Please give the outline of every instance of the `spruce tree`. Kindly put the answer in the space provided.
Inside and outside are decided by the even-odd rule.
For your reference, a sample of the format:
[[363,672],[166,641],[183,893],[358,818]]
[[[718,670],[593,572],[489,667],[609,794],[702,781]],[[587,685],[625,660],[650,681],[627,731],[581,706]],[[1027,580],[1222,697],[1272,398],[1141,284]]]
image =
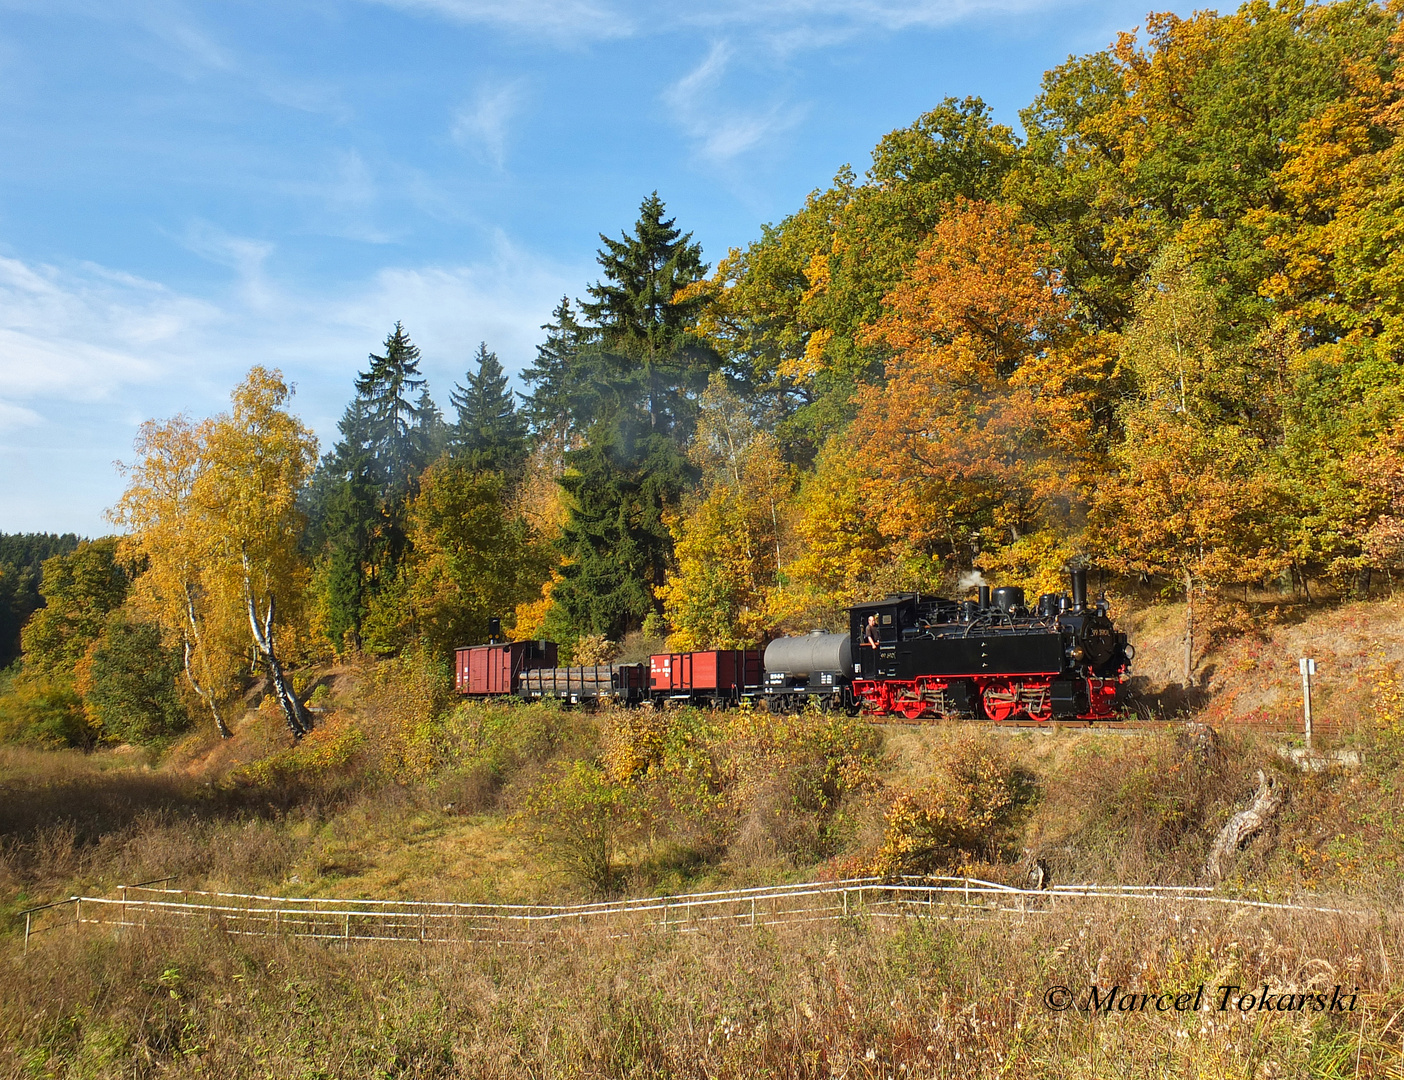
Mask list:
[[417,458],[426,467],[443,454],[447,448],[450,436],[450,426],[445,423],[442,412],[425,389],[421,389],[416,405],[419,413],[418,423],[413,430],[414,444]]
[[593,324],[590,340],[570,353],[562,384],[573,399],[573,419],[591,421],[585,446],[565,454],[569,474],[560,481],[574,503],[561,542],[567,565],[552,595],[571,632],[621,636],[660,608],[654,594],[672,560],[672,537],[663,520],[695,475],[681,450],[690,426],[693,399],[715,364],[713,355],[697,347],[687,328],[701,301],[676,299],[677,293],[706,274],[700,248],[666,216],[656,192],[643,202],[633,233],[616,241],[602,235],[605,246],[597,257],[606,277],[588,290],[594,299],[580,306]]
[[415,391],[422,391],[427,381],[419,374],[420,351],[410,340],[401,323],[397,322],[384,344],[385,355],[369,355],[370,369],[356,378],[356,393],[362,404],[364,445],[369,452],[387,502],[399,501],[412,492],[419,475],[427,464],[424,434],[425,415],[424,394],[411,398]]
[[318,560],[326,633],[334,645],[361,647],[363,621],[377,592],[392,579],[406,551],[405,508],[424,468],[443,451],[446,427],[418,369],[420,354],[398,321],[386,340],[383,356],[371,355],[369,369],[356,378],[356,393],[338,424],[340,438],[319,468],[307,500],[309,539]]
[[574,503],[563,532],[562,547],[569,560],[552,595],[556,605],[551,622],[562,636],[601,634],[615,640],[641,625],[648,615],[658,610],[655,590],[662,584],[671,559],[671,535],[663,516],[694,478],[692,468],[676,445],[663,435],[637,433],[639,429],[602,423],[592,430],[585,446],[566,455],[570,471],[560,481]]
[[572,430],[583,431],[594,418],[589,403],[592,395],[585,369],[587,363],[586,352],[592,348],[592,332],[577,320],[568,297],[563,297],[552,313],[553,321],[540,327],[547,333],[546,341],[537,347],[537,358],[522,372],[521,379],[531,389],[524,397],[521,412],[537,441],[549,443],[557,462],[568,447]]
[[465,385],[456,385],[451,398],[457,417],[449,432],[449,448],[452,455],[465,461],[473,468],[511,473],[518,471],[526,458],[526,421],[516,408],[514,396],[508,388],[508,379],[495,353],[488,350],[484,341],[474,357],[475,368],[465,373]]
[[643,201],[632,236],[623,233],[618,241],[599,234],[605,246],[596,256],[606,278],[587,288],[594,301],[581,303],[582,312],[597,326],[603,346],[623,360],[645,401],[650,431],[669,432],[680,423],[684,394],[705,382],[709,358],[692,344],[686,329],[705,302],[705,297],[677,298],[679,291],[703,278],[708,268],[702,260],[700,246],[678,228],[673,218],[664,219],[665,206],[656,191]]

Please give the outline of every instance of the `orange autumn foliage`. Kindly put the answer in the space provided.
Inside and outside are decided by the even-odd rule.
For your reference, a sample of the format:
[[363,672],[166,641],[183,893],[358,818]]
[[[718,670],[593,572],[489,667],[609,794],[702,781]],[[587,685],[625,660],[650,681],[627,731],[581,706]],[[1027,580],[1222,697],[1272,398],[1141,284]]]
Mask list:
[[936,228],[906,280],[887,295],[884,315],[868,329],[869,342],[886,348],[888,383],[862,391],[851,443],[859,466],[867,474],[882,515],[881,530],[928,554],[965,563],[984,543],[1007,543],[1068,513],[1084,471],[1080,465],[1095,455],[1093,411],[1110,377],[1111,361],[1095,339],[1078,338],[1070,303],[1062,291],[1050,248],[1006,206],[960,201]]

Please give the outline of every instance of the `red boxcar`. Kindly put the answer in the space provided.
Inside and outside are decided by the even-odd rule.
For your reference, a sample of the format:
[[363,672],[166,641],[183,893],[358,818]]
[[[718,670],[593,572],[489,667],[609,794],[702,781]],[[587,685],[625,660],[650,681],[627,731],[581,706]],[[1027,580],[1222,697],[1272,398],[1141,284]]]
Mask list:
[[460,648],[455,650],[455,689],[461,695],[499,695],[516,693],[521,674],[525,671],[541,668],[554,668],[557,661],[557,646],[555,642],[531,640]]
[[762,653],[758,650],[724,650],[652,655],[650,665],[650,688],[655,699],[736,700],[759,689],[762,677]]

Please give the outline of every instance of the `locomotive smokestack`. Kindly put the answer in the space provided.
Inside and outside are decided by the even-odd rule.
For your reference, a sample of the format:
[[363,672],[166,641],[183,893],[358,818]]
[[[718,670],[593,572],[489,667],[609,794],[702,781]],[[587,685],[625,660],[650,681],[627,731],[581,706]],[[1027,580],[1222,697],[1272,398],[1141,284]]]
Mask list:
[[989,585],[980,585],[978,588],[978,597],[979,609],[982,611],[989,610],[991,602],[991,590]]
[[1087,573],[1086,568],[1072,570],[1071,575],[1072,607],[1075,612],[1081,612],[1086,608],[1087,592]]

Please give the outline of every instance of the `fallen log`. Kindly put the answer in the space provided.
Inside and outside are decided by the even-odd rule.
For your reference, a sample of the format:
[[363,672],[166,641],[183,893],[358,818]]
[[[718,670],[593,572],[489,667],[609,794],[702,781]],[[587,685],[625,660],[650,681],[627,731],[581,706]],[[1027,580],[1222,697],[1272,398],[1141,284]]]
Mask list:
[[1203,873],[1207,880],[1216,884],[1222,881],[1226,870],[1226,864],[1237,851],[1262,829],[1280,809],[1286,796],[1285,787],[1259,769],[1257,789],[1248,807],[1233,816],[1217,835],[1206,858]]

